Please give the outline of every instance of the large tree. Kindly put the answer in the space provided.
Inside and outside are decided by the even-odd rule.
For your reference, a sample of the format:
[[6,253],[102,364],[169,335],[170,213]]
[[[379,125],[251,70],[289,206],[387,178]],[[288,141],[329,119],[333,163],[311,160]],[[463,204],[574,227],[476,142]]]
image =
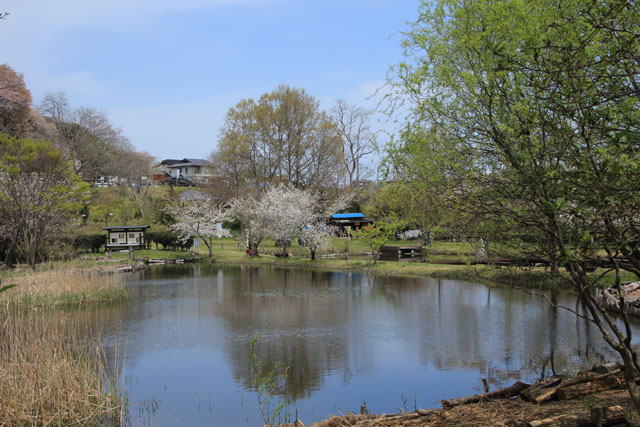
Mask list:
[[334,184],[339,180],[341,171],[340,164],[340,136],[335,126],[326,113],[320,110],[319,101],[303,90],[281,85],[272,92],[264,94],[256,101],[252,99],[241,100],[237,105],[229,110],[220,133],[220,138],[217,151],[214,155],[214,162],[218,167],[220,173],[230,182],[237,186],[247,182],[261,188],[271,184],[287,181],[305,188]]
[[[438,160],[438,166],[423,162],[418,169],[425,178],[423,182],[455,202],[456,207],[499,222],[506,232],[516,230],[535,237],[533,242],[550,263],[563,264],[567,273],[560,276],[577,290],[607,343],[618,352],[624,363],[626,384],[639,413],[640,399],[634,379],[638,365],[627,317],[623,312],[626,327],[622,329],[594,297],[593,291],[604,275],[611,274],[619,287],[622,270],[640,276],[640,139],[640,10],[634,2],[618,0],[518,0],[501,3],[489,0],[439,0],[421,5],[419,18],[404,36],[405,60],[393,68],[391,85],[398,90],[398,99],[412,102],[412,115],[406,130],[405,146],[396,147],[396,155],[420,150],[420,145]],[[589,275],[590,266],[599,265],[603,274]]]
[[367,157],[376,151],[377,146],[375,133],[371,129],[370,121],[372,112],[356,105],[348,104],[345,100],[339,99],[331,111],[331,116],[338,129],[342,144],[341,160],[346,176],[349,188],[353,188],[354,184],[358,182],[363,178],[368,176],[364,162]]
[[44,255],[45,245],[56,238],[60,229],[79,212],[84,193],[87,188],[73,172],[71,166],[49,142],[20,139],[0,134],[0,237],[8,242],[11,246],[9,253],[15,251],[34,268],[39,255]]

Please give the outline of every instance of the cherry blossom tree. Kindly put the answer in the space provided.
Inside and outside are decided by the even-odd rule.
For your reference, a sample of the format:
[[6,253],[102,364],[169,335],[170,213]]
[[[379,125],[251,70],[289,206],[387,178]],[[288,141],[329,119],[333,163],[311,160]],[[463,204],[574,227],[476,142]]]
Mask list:
[[245,197],[232,200],[232,206],[233,214],[240,223],[244,234],[246,238],[248,253],[252,256],[259,256],[259,246],[268,235],[267,221],[267,217],[261,213],[264,211],[258,207],[259,203],[257,197],[246,196]]
[[314,261],[317,249],[324,247],[330,242],[331,236],[335,236],[337,232],[337,228],[331,225],[327,224],[327,220],[334,214],[347,208],[350,204],[353,198],[353,193],[343,193],[329,203],[324,202],[322,196],[314,192],[313,197],[315,201],[312,208],[307,213],[306,220],[300,228],[298,240],[299,245],[305,247],[309,248],[312,262]]
[[[261,195],[259,199],[245,199],[235,205],[236,216],[243,225],[249,244],[250,254],[258,255],[258,245],[268,236],[284,243],[298,236],[300,244],[310,249],[312,261],[315,258],[315,253],[318,247],[322,246],[334,230],[325,224],[330,215],[346,207],[351,199],[351,195],[342,195],[332,202],[326,202],[320,194],[314,191],[299,189],[289,184],[284,184],[279,186],[271,187]],[[283,243],[283,255],[286,256],[286,245]]]
[[296,236],[309,220],[315,208],[316,198],[313,192],[298,189],[288,184],[284,184],[276,187],[272,187],[264,193],[258,204],[258,209],[262,211],[261,215],[265,217],[269,235],[278,241],[283,242],[282,246],[283,256],[286,256],[286,243]]
[[171,226],[171,229],[179,233],[182,239],[187,239],[193,237],[199,238],[204,242],[208,249],[209,257],[213,255],[212,250],[214,238],[228,235],[228,232],[219,228],[218,224],[226,220],[229,216],[231,212],[231,207],[227,205],[223,205],[219,203],[214,199],[203,197],[189,200],[174,200],[165,207],[165,212],[176,220],[176,223]]

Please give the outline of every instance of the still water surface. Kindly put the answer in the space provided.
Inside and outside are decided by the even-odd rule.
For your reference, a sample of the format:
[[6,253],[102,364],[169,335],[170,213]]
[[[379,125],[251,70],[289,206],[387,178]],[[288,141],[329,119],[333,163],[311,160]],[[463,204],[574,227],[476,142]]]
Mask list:
[[[121,357],[126,351],[125,376],[132,425],[263,425],[252,380],[250,342],[258,333],[257,356],[266,366],[277,362],[290,368],[286,388],[292,416],[296,414],[306,424],[351,410],[358,411],[364,401],[370,411],[390,413],[405,409],[439,407],[439,400],[481,392],[481,378],[487,378],[493,390],[518,380],[533,381],[552,372],[567,373],[595,362],[614,358],[594,326],[561,309],[554,308],[543,299],[514,289],[450,280],[395,278],[372,278],[360,273],[290,270],[276,268],[203,265],[155,267],[131,277],[128,283],[132,298],[123,304],[77,311],[94,330],[101,330],[101,340],[111,358],[117,349]],[[574,296],[554,295],[558,303],[576,308]]]

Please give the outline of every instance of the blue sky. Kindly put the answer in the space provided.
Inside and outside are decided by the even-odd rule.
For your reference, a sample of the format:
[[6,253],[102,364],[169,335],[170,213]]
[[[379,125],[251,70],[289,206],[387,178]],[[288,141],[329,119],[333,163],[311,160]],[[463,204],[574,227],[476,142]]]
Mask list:
[[[389,66],[401,60],[400,34],[417,15],[419,0],[117,0],[105,1],[83,0],[2,0],[0,10],[11,13],[0,25],[0,60],[22,73],[36,103],[48,92],[65,91],[72,106],[90,106],[106,112],[114,125],[121,128],[137,149],[146,151],[158,158],[207,157],[215,147],[225,113],[242,98],[257,97],[282,83],[301,88],[320,100],[323,109],[330,109],[338,98],[370,108],[375,106],[375,100],[367,98],[384,83]],[[390,125],[382,122],[375,126],[388,129]]]

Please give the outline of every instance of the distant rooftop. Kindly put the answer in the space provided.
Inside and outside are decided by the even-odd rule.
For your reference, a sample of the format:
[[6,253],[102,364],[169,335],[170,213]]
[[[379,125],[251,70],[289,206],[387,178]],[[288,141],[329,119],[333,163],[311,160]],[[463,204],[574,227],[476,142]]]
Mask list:
[[342,219],[361,218],[365,218],[364,214],[360,213],[343,213],[341,214],[336,214],[332,215],[333,220],[334,219]]
[[102,227],[104,231],[105,230],[109,230],[113,231],[118,230],[141,230],[146,229],[150,227],[149,225],[142,225],[138,226],[112,226]]
[[168,163],[169,161],[173,162],[172,159],[163,160],[160,164],[166,164],[170,168],[177,168],[191,166],[210,166],[211,164],[210,162],[204,159],[196,159],[184,158],[186,159],[179,160],[172,163]]
[[170,166],[177,163],[183,162],[183,160],[179,159],[165,159],[160,162],[160,164]]

